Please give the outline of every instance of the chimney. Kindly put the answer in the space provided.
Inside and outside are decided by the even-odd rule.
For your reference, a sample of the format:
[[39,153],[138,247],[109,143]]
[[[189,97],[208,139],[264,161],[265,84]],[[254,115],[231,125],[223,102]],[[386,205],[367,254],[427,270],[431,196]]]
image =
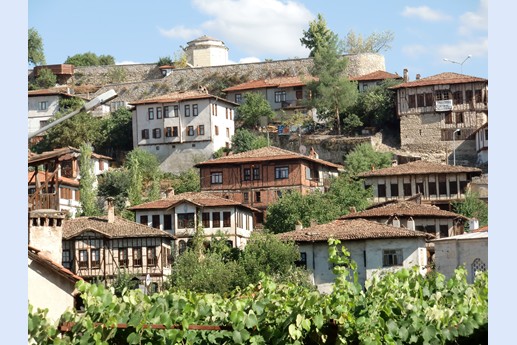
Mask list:
[[114,206],[114,198],[112,197],[108,197],[106,198],[107,204],[107,213],[108,223],[114,223],[115,219]]
[[403,78],[404,82],[408,82],[409,81],[408,76],[408,70],[407,68],[403,70]]
[[421,76],[420,74],[416,74],[416,80],[419,80]]
[[295,230],[298,231],[303,229],[303,225],[299,220],[295,225]]
[[470,218],[472,219],[469,219],[469,232],[473,232],[471,231],[476,230],[479,228],[479,223],[478,219],[474,218]]
[[398,165],[398,163],[396,159],[394,160],[392,160],[391,166],[393,166],[393,167]]
[[28,236],[29,234],[28,244],[46,254],[53,260],[61,264],[62,262],[62,223],[66,216],[65,212],[49,209],[39,209],[29,213]]
[[174,188],[170,187],[168,189],[167,187],[166,194],[166,198],[170,198],[170,197],[175,195],[175,191]]

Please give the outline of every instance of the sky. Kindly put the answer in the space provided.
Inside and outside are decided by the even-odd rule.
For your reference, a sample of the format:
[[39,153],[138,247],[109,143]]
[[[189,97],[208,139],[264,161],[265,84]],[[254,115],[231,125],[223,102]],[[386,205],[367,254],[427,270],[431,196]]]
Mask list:
[[203,35],[207,35],[220,40],[229,48],[228,57],[231,63],[255,62],[271,59],[277,60],[308,57],[309,50],[299,43],[304,31],[308,29],[310,23],[320,12],[325,19],[328,27],[343,40],[350,31],[366,37],[375,32],[392,31],[395,37],[389,50],[381,52],[385,57],[386,71],[402,75],[405,68],[409,71],[410,80],[414,80],[417,73],[424,77],[444,72],[456,72],[488,79],[488,0],[464,0],[460,1],[438,0],[430,1],[392,0],[388,1],[370,0],[357,1],[317,0],[154,0],[150,1],[90,0],[86,2],[58,0],[48,1],[28,0],[28,26],[36,29],[42,38],[47,65],[63,63],[69,56],[87,52],[114,57],[117,64],[140,63],[153,63],[166,56],[175,57],[188,42]]

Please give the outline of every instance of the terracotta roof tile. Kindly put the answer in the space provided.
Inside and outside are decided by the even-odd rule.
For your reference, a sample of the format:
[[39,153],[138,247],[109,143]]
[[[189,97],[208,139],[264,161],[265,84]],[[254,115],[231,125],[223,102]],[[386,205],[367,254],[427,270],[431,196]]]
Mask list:
[[365,75],[351,77],[350,80],[361,81],[370,81],[390,79],[402,79],[402,77],[397,74],[393,74],[385,71],[378,70]]
[[254,211],[258,211],[257,209],[240,203],[231,199],[227,199],[208,192],[188,192],[179,194],[172,195],[166,198],[137,205],[127,208],[133,211],[137,210],[160,209],[168,209],[182,202],[189,202],[196,205],[204,207],[225,206],[236,206],[246,208]]
[[364,172],[357,175],[361,177],[380,176],[386,176],[418,174],[448,173],[477,173],[481,176],[482,170],[478,168],[459,166],[454,166],[420,160],[416,161],[376,170]]
[[273,146],[269,146],[254,150],[247,151],[215,159],[211,159],[197,164],[196,167],[199,167],[216,164],[235,164],[247,162],[260,161],[285,160],[300,159],[307,160],[338,169],[342,166],[323,160],[314,158]]
[[481,232],[488,232],[488,225],[485,226],[471,231],[472,233]]
[[374,218],[379,217],[405,216],[418,217],[454,218],[468,219],[468,218],[456,213],[442,210],[436,206],[405,201],[399,201],[384,206],[373,208],[358,212],[351,213],[341,217],[340,219]]
[[61,275],[69,279],[69,280],[76,281],[83,280],[83,278],[75,274],[71,271],[63,266],[59,263],[51,259],[49,255],[46,254],[40,250],[28,244],[28,254],[29,258],[42,264],[48,267],[56,272]]
[[192,91],[178,92],[174,92],[150,98],[132,102],[131,101],[130,105],[137,105],[159,103],[170,103],[184,101],[188,100],[205,99],[216,99],[223,102],[238,106],[238,104],[230,101],[226,99],[218,97],[214,95],[208,94],[204,92],[196,90],[190,90]]
[[295,76],[291,77],[282,77],[266,79],[256,80],[251,81],[240,84],[221,90],[227,92],[232,91],[245,90],[265,88],[282,88],[298,86],[302,86],[306,85],[310,81],[317,80],[317,78],[310,76]]
[[329,223],[284,233],[276,235],[283,240],[292,240],[298,242],[317,242],[326,241],[331,238],[341,240],[354,240],[377,239],[400,238],[428,238],[428,234],[418,231],[399,228],[363,219],[356,219],[352,220],[336,220]]
[[140,237],[151,237],[174,238],[172,235],[164,231],[118,217],[115,217],[114,223],[109,223],[106,216],[102,217],[80,217],[63,221],[63,239],[70,239],[86,231],[92,230],[104,235],[109,238],[126,238],[131,237],[135,238]]
[[440,74],[408,82],[402,83],[398,85],[392,87],[389,89],[394,89],[415,87],[435,85],[441,85],[456,84],[465,83],[484,82],[488,83],[487,79],[470,76],[451,72],[446,72]]

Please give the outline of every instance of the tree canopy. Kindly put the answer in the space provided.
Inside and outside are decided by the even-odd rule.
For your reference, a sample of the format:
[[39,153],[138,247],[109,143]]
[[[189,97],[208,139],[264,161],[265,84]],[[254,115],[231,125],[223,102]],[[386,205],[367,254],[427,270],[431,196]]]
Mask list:
[[376,170],[391,166],[393,154],[387,152],[382,152],[376,151],[369,143],[363,143],[354,147],[352,151],[346,155],[344,162],[348,174],[354,176],[362,172],[370,171],[373,166]]
[[[478,194],[474,192],[467,192],[463,201],[453,202],[452,204],[454,212],[458,213],[468,218],[476,218],[479,222],[480,227],[488,225],[488,205],[484,201],[480,199]],[[468,230],[468,221],[465,225],[465,229]]]
[[356,34],[353,30],[351,30],[342,44],[344,52],[349,54],[372,53],[377,53],[382,51],[386,51],[391,49],[391,43],[394,39],[394,33],[391,31],[375,32],[365,38],[360,34]]
[[42,65],[46,64],[44,52],[44,48],[43,41],[37,30],[34,28],[29,28],[28,33],[28,63],[35,66]]
[[81,212],[81,216],[95,216],[100,214],[101,212],[97,202],[97,191],[95,185],[94,165],[92,158],[93,149],[89,143],[83,143],[80,147],[79,165],[80,171],[80,179],[79,188],[80,192]]
[[56,76],[50,69],[46,68],[43,68],[38,71],[38,75],[35,79],[34,83],[29,85],[30,90],[31,89],[46,89],[55,86],[57,82],[57,78]]
[[303,37],[299,40],[304,46],[310,49],[309,57],[314,57],[317,49],[324,47],[330,44],[332,40],[337,38],[337,35],[327,28],[327,24],[322,14],[318,13],[317,18],[309,23],[309,29],[303,32]]
[[238,107],[237,112],[237,118],[243,122],[244,126],[252,128],[256,127],[259,123],[260,118],[264,116],[270,119],[274,119],[275,113],[266,99],[262,94],[254,92],[249,92],[244,95],[244,102]]
[[75,66],[92,66],[111,65],[115,65],[115,60],[113,56],[109,55],[101,55],[97,56],[94,52],[85,52],[87,53],[77,54],[67,58],[64,63],[67,64],[72,64]]
[[232,144],[231,151],[234,153],[238,153],[252,150],[261,148],[267,146],[267,139],[263,135],[259,135],[244,128],[238,128],[232,138]]

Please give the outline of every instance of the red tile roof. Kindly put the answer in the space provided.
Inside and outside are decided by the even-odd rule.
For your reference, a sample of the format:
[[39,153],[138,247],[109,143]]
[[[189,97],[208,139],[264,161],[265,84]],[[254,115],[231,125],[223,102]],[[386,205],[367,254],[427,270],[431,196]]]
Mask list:
[[198,206],[205,207],[218,207],[233,206],[246,208],[256,212],[260,211],[259,210],[230,199],[223,198],[209,192],[188,192],[180,194],[172,195],[166,198],[130,207],[127,209],[134,211],[139,210],[162,209],[168,209],[184,202],[189,202]]
[[432,236],[423,232],[394,227],[376,222],[363,219],[355,219],[353,220],[336,220],[329,223],[279,234],[277,236],[283,240],[292,240],[298,242],[317,242],[326,241],[331,238],[345,241],[350,240],[382,239],[401,238],[427,238]]
[[297,153],[272,146],[269,146],[254,150],[252,150],[215,159],[211,159],[194,165],[197,167],[207,166],[217,164],[236,164],[249,162],[283,160],[293,160],[300,159],[309,161],[337,169],[341,168],[341,166],[324,160],[313,158]]
[[366,172],[364,172],[357,175],[361,177],[382,176],[407,175],[448,173],[476,173],[481,175],[482,171],[478,168],[459,166],[454,166],[420,160],[385,168]]
[[487,79],[470,76],[451,72],[446,72],[440,74],[412,81],[399,84],[390,88],[390,89],[394,89],[415,87],[435,85],[441,85],[458,84],[465,83],[484,82],[488,83]]
[[148,237],[175,238],[172,235],[164,231],[118,217],[115,217],[114,223],[109,223],[107,217],[80,217],[63,221],[63,239],[67,240],[77,236],[86,231],[95,231],[109,238],[139,238]]
[[[77,180],[65,177],[64,178],[63,176],[59,178],[59,182],[66,185],[77,187],[79,187],[79,181]],[[28,184],[31,185],[35,185],[36,181],[35,179],[34,172],[28,172]],[[45,172],[41,171],[38,171],[38,179],[42,184],[45,180]]]
[[485,226],[480,228],[479,228],[475,230],[470,231],[474,233],[481,232],[488,232],[488,225]]
[[422,217],[445,218],[460,218],[467,220],[468,218],[456,213],[442,210],[436,206],[405,201],[399,201],[397,202],[391,203],[384,206],[373,208],[358,212],[351,213],[339,218],[342,219],[373,218],[384,217],[403,216],[410,217]]
[[28,256],[31,260],[39,262],[39,263],[48,267],[57,273],[74,282],[81,280],[83,280],[83,278],[75,274],[71,271],[63,266],[59,263],[51,259],[48,254],[28,244]]
[[357,81],[373,81],[377,80],[396,79],[402,79],[402,77],[397,74],[393,74],[385,71],[378,70],[365,75],[351,77],[350,80]]
[[255,80],[236,85],[222,90],[222,91],[227,92],[233,91],[246,90],[266,88],[282,88],[298,86],[302,86],[306,85],[310,81],[317,80],[317,78],[310,76],[296,76],[292,77],[282,77],[266,79],[259,80]]
[[130,103],[130,105],[138,105],[160,103],[171,103],[184,101],[188,100],[207,99],[215,99],[235,106],[239,105],[226,99],[218,97],[214,95],[208,94],[204,92],[195,90],[190,91],[180,92],[174,92],[167,94],[146,99],[133,102]]

